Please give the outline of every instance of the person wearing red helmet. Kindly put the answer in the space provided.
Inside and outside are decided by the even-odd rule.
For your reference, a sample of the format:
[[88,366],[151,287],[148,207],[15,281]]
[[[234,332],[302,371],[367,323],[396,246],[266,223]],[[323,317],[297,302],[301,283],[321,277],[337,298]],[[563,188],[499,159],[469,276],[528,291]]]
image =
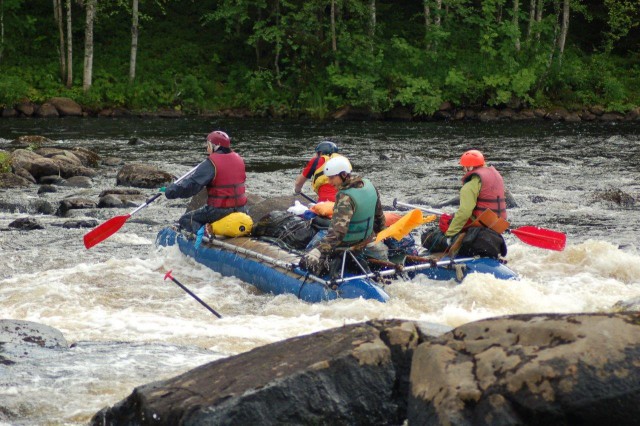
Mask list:
[[335,201],[337,189],[329,183],[327,178],[323,172],[325,163],[332,158],[340,156],[338,147],[334,142],[328,141],[323,141],[318,144],[315,149],[316,155],[309,160],[302,172],[297,178],[295,182],[294,193],[298,194],[301,192],[305,182],[311,178],[312,187],[318,196],[318,202],[329,201]]
[[165,189],[165,195],[168,199],[183,198],[189,198],[199,193],[203,188],[207,188],[207,204],[201,208],[187,212],[178,221],[181,228],[197,234],[205,225],[216,221],[234,212],[247,212],[246,206],[247,200],[245,193],[246,174],[244,161],[240,155],[230,149],[230,137],[223,131],[217,130],[210,133],[207,137],[207,148],[208,158],[201,163],[189,177],[176,184],[172,184]]
[[490,209],[505,221],[507,217],[505,191],[503,179],[499,172],[492,166],[487,166],[483,154],[477,150],[468,150],[461,155],[459,163],[463,168],[464,174],[462,181],[463,185],[460,191],[459,207],[452,219],[444,235],[450,245],[453,238],[461,232],[465,226],[478,217],[485,209]]

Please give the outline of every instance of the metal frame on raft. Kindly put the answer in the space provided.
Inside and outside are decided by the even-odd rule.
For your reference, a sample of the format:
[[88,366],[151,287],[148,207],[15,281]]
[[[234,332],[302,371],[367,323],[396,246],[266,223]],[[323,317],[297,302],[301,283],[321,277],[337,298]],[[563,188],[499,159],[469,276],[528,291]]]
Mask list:
[[437,262],[408,266],[405,267],[398,264],[399,269],[385,269],[380,271],[358,275],[344,277],[344,269],[341,273],[341,278],[330,280],[326,280],[318,276],[302,270],[299,266],[294,263],[290,263],[279,260],[255,251],[224,242],[216,238],[207,240],[209,244],[223,248],[229,251],[235,252],[256,258],[276,266],[295,273],[313,280],[330,288],[334,285],[350,281],[357,280],[396,275],[400,273],[409,273],[440,266],[448,266],[455,263],[463,263],[476,259],[473,257],[468,257],[457,259],[442,260]]

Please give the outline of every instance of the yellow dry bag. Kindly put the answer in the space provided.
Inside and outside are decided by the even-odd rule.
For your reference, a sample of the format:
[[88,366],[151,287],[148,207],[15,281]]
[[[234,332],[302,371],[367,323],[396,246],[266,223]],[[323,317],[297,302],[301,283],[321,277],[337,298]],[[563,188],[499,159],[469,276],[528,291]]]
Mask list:
[[214,234],[229,237],[233,237],[246,236],[251,232],[253,224],[252,218],[247,214],[240,212],[234,212],[215,222],[211,223],[211,228]]

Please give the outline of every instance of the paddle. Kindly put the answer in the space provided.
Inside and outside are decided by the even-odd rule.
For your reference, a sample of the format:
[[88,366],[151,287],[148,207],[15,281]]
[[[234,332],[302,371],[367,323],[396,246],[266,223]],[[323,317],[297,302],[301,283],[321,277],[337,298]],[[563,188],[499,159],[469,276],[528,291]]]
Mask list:
[[418,226],[436,220],[434,215],[424,217],[420,209],[413,209],[397,221],[382,231],[377,234],[375,242],[379,242],[386,238],[391,237],[399,241],[411,232],[415,228]]
[[301,196],[312,203],[316,203],[316,200],[313,199],[305,194],[301,192],[300,193],[296,193],[296,195],[300,195]]
[[[119,230],[129,218],[140,210],[146,207],[163,194],[159,192],[146,200],[145,203],[139,206],[129,214],[114,217],[99,225],[83,236],[85,248],[89,249],[108,238]],[[192,174],[196,170],[197,166],[175,181],[175,183],[178,183]]]
[[[513,234],[525,243],[537,247],[557,251],[561,251],[565,248],[566,242],[566,235],[560,232],[533,226],[523,226],[516,229],[507,229],[506,232]],[[393,204],[396,208],[399,206],[414,209],[418,209],[432,214],[441,215],[446,213],[434,209],[413,205],[397,201],[395,198]]]
[[197,301],[211,312],[219,318],[223,317],[213,309],[187,288],[171,275],[172,270],[170,270],[164,275],[164,280],[170,279],[196,300]]

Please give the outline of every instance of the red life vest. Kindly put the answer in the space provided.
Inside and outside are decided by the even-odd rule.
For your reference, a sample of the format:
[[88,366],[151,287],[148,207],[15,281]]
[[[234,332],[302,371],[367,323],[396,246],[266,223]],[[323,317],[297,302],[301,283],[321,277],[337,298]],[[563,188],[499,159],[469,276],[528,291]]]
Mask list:
[[231,208],[244,206],[247,202],[244,184],[246,180],[245,165],[241,156],[234,152],[223,154],[214,152],[208,156],[210,160],[214,164],[216,171],[214,179],[207,186],[208,196],[207,205],[218,208]]
[[481,187],[473,213],[472,211],[473,216],[478,217],[485,209],[490,209],[503,219],[507,219],[506,203],[503,179],[499,172],[492,166],[487,167],[478,167],[467,173],[462,179],[463,184],[469,181],[473,175],[477,175],[481,180]]

